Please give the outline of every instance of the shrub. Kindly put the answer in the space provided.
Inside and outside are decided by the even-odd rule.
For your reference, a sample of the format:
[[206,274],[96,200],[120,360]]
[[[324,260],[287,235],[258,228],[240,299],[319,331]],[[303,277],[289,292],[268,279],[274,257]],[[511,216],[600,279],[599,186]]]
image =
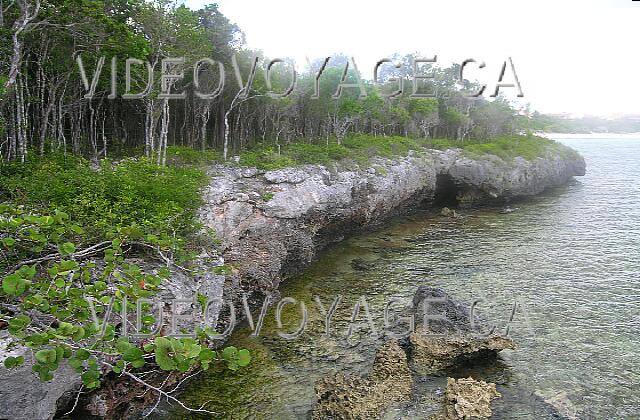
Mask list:
[[45,158],[31,158],[24,164],[12,162],[0,165],[0,197],[16,204],[46,212],[62,211],[72,216],[75,222],[86,227],[86,240],[95,240],[108,237],[124,227],[136,226],[145,233],[154,235],[164,240],[179,240],[197,229],[195,212],[201,203],[199,189],[207,181],[204,172],[198,168],[173,166],[159,167],[145,158],[125,160],[116,165],[104,160],[99,169],[92,169],[88,161],[75,157],[52,156]]

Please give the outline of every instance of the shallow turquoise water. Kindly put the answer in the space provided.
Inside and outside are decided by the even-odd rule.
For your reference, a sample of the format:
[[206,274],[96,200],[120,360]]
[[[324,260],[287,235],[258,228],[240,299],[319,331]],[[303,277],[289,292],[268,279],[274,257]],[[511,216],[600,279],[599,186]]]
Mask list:
[[[393,297],[408,303],[420,283],[443,287],[453,296],[469,303],[481,298],[480,311],[500,327],[505,327],[515,302],[516,310],[510,329],[519,349],[503,352],[500,366],[475,369],[474,374],[496,382],[504,397],[495,404],[495,418],[544,418],[537,395],[558,396],[579,419],[623,419],[640,417],[640,138],[602,139],[563,139],[587,160],[587,175],[560,189],[505,208],[463,211],[461,218],[450,219],[423,212],[397,220],[381,230],[347,240],[324,253],[317,263],[284,285],[281,296],[291,296],[306,303],[311,321],[302,338],[290,342],[277,336],[273,310],[268,315],[261,338],[249,339],[247,328],[236,331],[231,343],[252,349],[256,361],[245,374],[209,373],[189,387],[182,396],[191,403],[211,401],[210,407],[225,411],[228,418],[306,418],[314,400],[313,383],[324,375],[339,370],[356,373],[366,372],[379,341],[371,337],[363,314],[359,318],[358,329],[350,341],[344,338],[354,306],[360,295],[365,296],[377,327],[381,329],[384,304]],[[390,418],[425,418],[429,405],[423,402],[445,378],[430,380],[417,378],[413,402],[389,414]],[[344,295],[335,317],[332,337],[323,337],[324,324],[313,298],[318,295],[326,308],[337,295]],[[285,330],[292,331],[299,320],[298,310],[289,305],[285,311]],[[350,263],[356,257],[372,263],[368,271],[355,271]]]

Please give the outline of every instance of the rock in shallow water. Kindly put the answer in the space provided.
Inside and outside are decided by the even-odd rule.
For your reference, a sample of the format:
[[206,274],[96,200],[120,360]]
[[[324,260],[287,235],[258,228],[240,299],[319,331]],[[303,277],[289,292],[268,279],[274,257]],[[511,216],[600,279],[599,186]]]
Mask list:
[[357,376],[346,376],[340,373],[319,382],[316,387],[317,402],[313,410],[312,419],[371,419],[380,418],[390,406],[396,403],[409,400],[411,393],[412,380],[405,353],[395,340],[388,342],[378,350],[372,367],[367,377],[363,379]]
[[440,418],[445,420],[480,418],[489,418],[492,414],[490,406],[492,400],[501,396],[497,391],[495,384],[482,381],[477,381],[470,377],[460,379],[448,378],[445,394],[445,415]]
[[463,359],[468,359],[481,356],[492,357],[498,352],[505,349],[515,349],[515,345],[510,337],[498,334],[489,329],[486,323],[465,306],[451,299],[447,293],[440,289],[422,285],[415,294],[413,303],[414,313],[417,322],[423,322],[410,336],[411,352],[414,367],[419,373],[427,375],[436,373],[452,366]]

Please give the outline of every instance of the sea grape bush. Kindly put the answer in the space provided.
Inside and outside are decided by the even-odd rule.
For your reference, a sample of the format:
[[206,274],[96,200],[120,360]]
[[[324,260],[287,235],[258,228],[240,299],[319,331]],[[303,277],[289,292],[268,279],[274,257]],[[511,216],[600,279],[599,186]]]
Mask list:
[[[110,371],[117,373],[128,372],[151,365],[166,371],[187,371],[194,368],[208,369],[215,364],[235,370],[248,365],[251,359],[248,350],[228,347],[219,352],[210,349],[209,345],[215,332],[210,329],[197,329],[196,339],[155,336],[141,342],[131,342],[119,333],[123,323],[130,322],[120,316],[124,305],[135,311],[134,301],[152,298],[170,271],[164,267],[152,274],[125,259],[126,251],[135,243],[143,241],[151,246],[161,247],[152,235],[144,235],[138,228],[120,227],[110,234],[109,238],[97,243],[84,243],[85,229],[73,221],[67,213],[57,210],[50,214],[38,213],[19,205],[1,204],[0,209],[0,260],[2,264],[2,287],[0,291],[0,323],[19,343],[33,350],[35,361],[32,368],[42,381],[49,381],[64,360],[80,374],[85,387],[90,389],[99,387],[102,376]],[[8,368],[20,367],[24,362],[24,356],[6,358],[4,365]],[[156,321],[152,316],[143,316],[144,332]]]

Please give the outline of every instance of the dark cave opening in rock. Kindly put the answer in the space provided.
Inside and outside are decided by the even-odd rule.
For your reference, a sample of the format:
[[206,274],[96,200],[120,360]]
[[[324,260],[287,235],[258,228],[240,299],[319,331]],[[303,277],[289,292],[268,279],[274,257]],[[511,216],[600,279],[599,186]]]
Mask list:
[[432,203],[433,207],[440,208],[447,207],[453,209],[457,208],[459,203],[457,198],[459,189],[452,177],[448,174],[439,174],[436,178],[436,188]]

